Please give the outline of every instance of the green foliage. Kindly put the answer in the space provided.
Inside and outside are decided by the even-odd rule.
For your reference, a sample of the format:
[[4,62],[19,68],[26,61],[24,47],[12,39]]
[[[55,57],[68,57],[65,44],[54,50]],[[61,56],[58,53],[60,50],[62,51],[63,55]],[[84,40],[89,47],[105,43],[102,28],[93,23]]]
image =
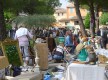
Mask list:
[[11,30],[12,28],[11,24],[6,24],[6,30]]
[[5,46],[6,54],[8,58],[9,63],[14,65],[17,66],[21,66],[22,63],[21,63],[17,49],[15,45],[7,45]]
[[54,12],[54,8],[60,6],[61,5],[59,1],[60,0],[1,0],[3,1],[4,9],[7,10],[8,10],[16,14],[17,16],[18,14],[18,13],[23,11],[24,12],[30,14],[53,14]]
[[89,29],[90,27],[90,14],[88,13],[85,18],[84,23],[86,29]]
[[15,16],[12,12],[6,11],[5,10],[4,15],[6,26],[7,31],[8,30],[12,29],[11,23],[12,21],[15,17]]
[[100,24],[105,25],[108,21],[108,13],[106,12],[102,13],[102,14],[100,18]]
[[22,16],[20,16],[15,19],[14,22],[17,24],[23,23],[28,27],[34,27],[32,26],[39,27],[47,27],[52,26],[50,25],[56,21],[54,17],[55,16],[49,15],[38,15],[34,14],[36,15]]
[[8,20],[14,17],[15,15],[13,13],[6,11],[5,10],[4,15],[5,20]]

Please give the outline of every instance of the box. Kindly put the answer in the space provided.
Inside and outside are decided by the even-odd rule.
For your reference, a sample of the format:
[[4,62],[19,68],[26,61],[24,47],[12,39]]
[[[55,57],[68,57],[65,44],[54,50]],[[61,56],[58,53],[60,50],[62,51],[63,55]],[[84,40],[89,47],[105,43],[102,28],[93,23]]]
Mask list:
[[4,56],[0,56],[0,80],[5,79],[5,68],[8,67],[9,63],[6,57]]
[[49,75],[44,75],[44,80],[51,80],[51,76]]
[[9,63],[7,58],[4,56],[0,56],[0,70],[5,68],[8,67]]

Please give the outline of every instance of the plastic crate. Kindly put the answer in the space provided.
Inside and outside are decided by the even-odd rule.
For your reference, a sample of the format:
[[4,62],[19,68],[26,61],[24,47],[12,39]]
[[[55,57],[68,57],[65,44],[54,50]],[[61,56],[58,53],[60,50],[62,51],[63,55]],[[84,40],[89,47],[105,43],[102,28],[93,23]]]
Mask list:
[[51,80],[51,76],[49,75],[44,75],[44,80]]

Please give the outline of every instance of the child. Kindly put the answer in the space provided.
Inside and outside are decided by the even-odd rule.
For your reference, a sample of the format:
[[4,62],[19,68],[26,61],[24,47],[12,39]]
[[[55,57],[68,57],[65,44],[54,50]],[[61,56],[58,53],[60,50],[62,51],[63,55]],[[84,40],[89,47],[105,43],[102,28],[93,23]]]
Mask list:
[[64,44],[63,43],[59,43],[59,44],[53,51],[53,59],[57,62],[61,62],[61,61],[64,57]]

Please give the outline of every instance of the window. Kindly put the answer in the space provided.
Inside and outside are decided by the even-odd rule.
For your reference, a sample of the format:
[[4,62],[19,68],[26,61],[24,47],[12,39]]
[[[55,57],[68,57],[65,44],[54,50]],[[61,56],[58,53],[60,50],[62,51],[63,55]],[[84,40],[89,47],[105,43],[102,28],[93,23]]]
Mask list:
[[60,15],[58,12],[58,17]]
[[63,12],[62,15],[63,17]]
[[73,13],[73,8],[70,8],[70,13]]
[[79,25],[79,21],[74,21],[74,25]]

